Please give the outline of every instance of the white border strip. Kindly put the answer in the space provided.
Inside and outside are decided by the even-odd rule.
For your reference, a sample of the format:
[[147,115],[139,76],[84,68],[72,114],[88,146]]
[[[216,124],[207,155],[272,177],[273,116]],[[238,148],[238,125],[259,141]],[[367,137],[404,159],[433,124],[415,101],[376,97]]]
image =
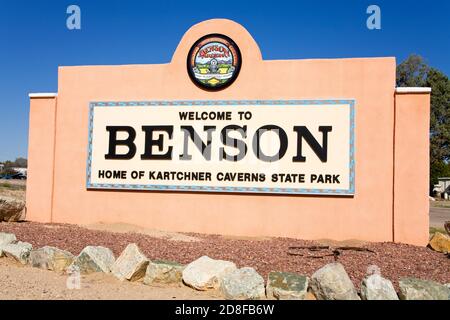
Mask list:
[[396,93],[431,93],[431,88],[429,87],[397,87],[396,89]]
[[29,98],[52,98],[57,97],[57,93],[29,93]]

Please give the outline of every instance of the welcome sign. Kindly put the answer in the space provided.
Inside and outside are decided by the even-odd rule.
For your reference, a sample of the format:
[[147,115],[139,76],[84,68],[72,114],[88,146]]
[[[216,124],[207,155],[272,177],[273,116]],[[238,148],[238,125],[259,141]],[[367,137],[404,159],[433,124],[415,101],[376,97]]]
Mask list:
[[[424,195],[428,192],[429,160],[429,122],[430,94],[428,88],[392,88],[397,64],[394,57],[290,60],[264,60],[257,43],[243,26],[225,19],[213,19],[196,24],[183,35],[169,63],[162,64],[60,67],[58,81],[59,94],[30,96],[29,175],[27,183],[27,217],[30,221],[72,223],[86,225],[99,222],[107,224],[126,223],[151,229],[249,237],[288,237],[302,239],[359,239],[365,241],[392,241],[424,246],[429,242],[427,197],[410,197],[411,192]],[[345,94],[336,95],[336,84],[345,84]],[[86,147],[84,153],[74,146]]]
[[298,100],[278,101],[165,101],[143,102],[95,102],[90,104],[87,170],[87,188],[100,189],[161,190],[214,192],[238,192],[295,194],[354,195],[354,100]]

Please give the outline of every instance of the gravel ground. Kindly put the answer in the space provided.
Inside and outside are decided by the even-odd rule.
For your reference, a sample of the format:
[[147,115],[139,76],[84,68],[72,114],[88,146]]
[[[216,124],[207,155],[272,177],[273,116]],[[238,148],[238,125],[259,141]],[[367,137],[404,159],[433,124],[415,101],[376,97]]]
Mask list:
[[[273,238],[269,240],[239,240],[232,238],[212,235],[186,234],[202,241],[175,241],[138,233],[117,233],[105,231],[91,230],[79,226],[63,224],[43,224],[31,222],[23,223],[0,223],[0,232],[13,232],[22,241],[30,242],[35,248],[47,245],[59,247],[77,255],[86,245],[100,245],[110,248],[117,257],[127,245],[134,242],[139,246],[149,259],[164,259],[188,263],[203,255],[207,255],[213,258],[234,261],[239,267],[248,266],[254,267],[265,279],[270,271],[287,271],[310,275],[315,271],[326,264],[334,261],[334,256],[326,256],[322,258],[311,258],[310,255],[330,254],[330,251],[316,252],[302,251],[306,256],[292,256],[287,254],[289,246],[310,246],[320,244],[316,242],[285,238]],[[407,276],[433,280],[443,283],[450,283],[450,260],[443,254],[435,252],[428,248],[402,244],[386,243],[369,243],[362,246],[371,250],[375,253],[364,251],[344,251],[336,260],[343,264],[355,285],[358,289],[362,279],[366,274],[369,266],[376,265],[380,270],[382,275],[393,281],[394,285],[398,288],[398,279]]]

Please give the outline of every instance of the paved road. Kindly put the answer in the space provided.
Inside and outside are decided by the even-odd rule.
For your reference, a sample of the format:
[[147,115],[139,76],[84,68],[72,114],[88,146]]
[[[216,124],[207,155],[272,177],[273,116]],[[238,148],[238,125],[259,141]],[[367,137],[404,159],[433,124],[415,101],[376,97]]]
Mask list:
[[446,221],[450,221],[450,208],[431,207],[430,205],[430,227],[436,227],[443,228],[444,226],[444,222]]

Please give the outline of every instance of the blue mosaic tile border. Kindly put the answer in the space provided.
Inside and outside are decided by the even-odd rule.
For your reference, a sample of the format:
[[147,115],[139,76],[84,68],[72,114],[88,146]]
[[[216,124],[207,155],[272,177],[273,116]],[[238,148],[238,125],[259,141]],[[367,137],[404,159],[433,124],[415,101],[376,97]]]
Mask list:
[[[335,100],[330,100],[195,100],[165,101],[138,101],[116,102],[112,101],[108,102],[91,102],[89,105],[89,128],[86,171],[86,188],[91,189],[143,190],[156,191],[180,191],[197,192],[254,193],[283,194],[314,195],[354,195],[355,189],[355,100]],[[337,105],[348,104],[350,107],[350,144],[349,146],[350,158],[349,188],[345,190],[323,189],[293,188],[274,188],[252,187],[231,187],[203,186],[181,186],[122,184],[103,184],[91,183],[92,145],[93,125],[94,107],[143,106],[143,107],[160,106],[208,106],[215,105],[219,106],[226,105],[277,105],[282,106],[295,105],[310,106],[323,105]]]

